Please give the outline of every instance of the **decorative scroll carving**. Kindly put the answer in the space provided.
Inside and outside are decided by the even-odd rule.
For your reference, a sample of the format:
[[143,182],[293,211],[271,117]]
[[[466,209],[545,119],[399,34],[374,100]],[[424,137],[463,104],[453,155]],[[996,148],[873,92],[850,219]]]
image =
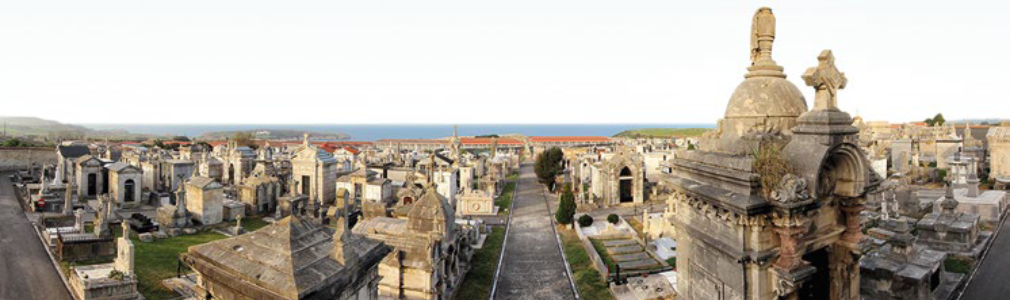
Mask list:
[[776,190],[772,190],[771,195],[772,200],[785,203],[804,201],[810,199],[810,195],[807,189],[807,184],[806,179],[792,174],[786,174],[781,180]]

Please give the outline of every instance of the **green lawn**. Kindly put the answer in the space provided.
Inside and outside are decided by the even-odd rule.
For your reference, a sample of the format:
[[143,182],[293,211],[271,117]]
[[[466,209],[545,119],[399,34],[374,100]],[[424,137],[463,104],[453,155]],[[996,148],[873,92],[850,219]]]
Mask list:
[[[160,281],[176,276],[179,255],[187,251],[190,246],[227,238],[227,236],[211,231],[205,231],[194,235],[184,235],[176,237],[158,240],[148,243],[139,241],[136,231],[130,234],[135,247],[135,267],[138,278],[138,290],[148,299],[156,300],[161,299],[172,299],[178,296],[173,292],[163,287]],[[254,231],[271,224],[257,217],[252,217],[242,220],[242,226],[248,231]],[[61,267],[67,276],[71,265],[88,265],[112,262],[111,258],[73,263],[61,262]],[[110,226],[111,231],[118,237],[122,235],[121,226]],[[86,232],[92,232],[93,224],[85,224]],[[233,222],[218,225],[224,227],[235,226]],[[500,248],[500,238],[498,242]]]
[[637,234],[639,238],[644,239],[645,239],[644,229],[644,225],[634,217],[628,217],[630,218],[626,218],[626,221],[629,225]]
[[495,203],[499,208],[499,216],[504,216],[508,215],[508,211],[511,207],[512,200],[514,191],[516,186],[516,181],[509,181],[505,186],[500,196],[496,198]]
[[949,272],[964,274],[970,273],[972,266],[971,262],[963,259],[953,258],[947,258],[944,263],[945,269]]
[[177,268],[180,254],[185,252],[192,246],[225,238],[226,236],[210,231],[190,235],[184,235],[176,237],[158,240],[148,243],[134,239],[135,251],[135,267],[139,282],[138,289],[146,298],[154,300],[176,298],[176,294],[161,285],[162,280],[176,276]]
[[606,266],[607,266],[608,270],[616,270],[616,265],[613,259],[607,251],[606,247],[603,242],[604,240],[590,238],[590,242],[591,242],[594,248],[601,258]]
[[242,227],[248,232],[254,231],[271,224],[261,218],[255,217],[251,217],[249,218],[243,218],[242,223]]
[[604,299],[614,299],[609,290],[608,285],[603,279],[598,271],[592,266],[592,262],[585,250],[582,246],[575,232],[569,229],[559,227],[558,231],[561,235],[565,254],[572,269],[572,274],[581,295],[583,299],[591,300]]
[[477,250],[471,260],[473,265],[455,295],[453,299],[488,299],[492,283],[499,259],[505,234],[505,227],[495,226],[485,241],[483,248]]

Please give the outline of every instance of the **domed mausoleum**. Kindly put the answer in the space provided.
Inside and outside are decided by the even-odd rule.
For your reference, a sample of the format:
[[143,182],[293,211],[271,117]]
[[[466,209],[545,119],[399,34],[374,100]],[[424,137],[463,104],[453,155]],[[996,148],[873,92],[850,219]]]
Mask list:
[[669,204],[678,245],[678,294],[683,299],[706,300],[740,299],[753,300],[791,299],[796,300],[859,300],[859,262],[862,237],[859,219],[867,191],[874,187],[866,158],[857,145],[857,132],[850,116],[837,108],[837,93],[846,86],[847,78],[835,67],[833,53],[827,49],[817,56],[818,65],[807,70],[801,77],[806,85],[815,89],[814,109],[809,111],[803,95],[771,57],[775,36],[775,17],[770,8],[759,8],[754,16],[751,34],[751,63],[743,81],[734,91],[717,130],[703,139],[698,150],[679,151],[671,162],[671,175],[662,179],[673,191]]

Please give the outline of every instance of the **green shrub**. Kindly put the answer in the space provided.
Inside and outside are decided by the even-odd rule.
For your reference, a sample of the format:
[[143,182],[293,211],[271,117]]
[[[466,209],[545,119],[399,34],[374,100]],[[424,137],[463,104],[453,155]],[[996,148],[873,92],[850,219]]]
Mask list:
[[558,223],[566,225],[572,224],[576,210],[576,205],[574,199],[574,194],[570,189],[566,189],[562,194],[560,200],[559,207],[556,213],[556,219]]
[[582,227],[587,227],[592,225],[594,221],[594,219],[590,216],[588,214],[584,214],[578,218],[578,224]]
[[615,225],[619,223],[620,219],[618,215],[612,213],[607,216],[607,221],[611,223],[611,224],[615,224]]

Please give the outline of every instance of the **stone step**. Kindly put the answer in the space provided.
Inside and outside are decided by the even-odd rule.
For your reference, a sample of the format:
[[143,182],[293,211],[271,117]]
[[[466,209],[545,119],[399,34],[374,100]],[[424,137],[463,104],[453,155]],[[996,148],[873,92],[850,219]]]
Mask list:
[[630,261],[622,262],[616,263],[623,269],[644,269],[661,266],[655,260],[651,259],[643,259],[639,260]]
[[637,242],[633,240],[629,239],[615,239],[613,240],[605,240],[603,241],[603,245],[607,247],[616,247],[632,245],[637,245]]
[[630,246],[612,247],[608,247],[607,252],[612,255],[625,254],[633,253],[638,252],[642,252],[643,250],[642,246],[636,245],[632,245]]
[[630,261],[646,259],[651,259],[651,258],[647,253],[643,252],[638,252],[636,253],[627,254],[613,255],[612,257],[614,261],[622,262],[626,261]]

